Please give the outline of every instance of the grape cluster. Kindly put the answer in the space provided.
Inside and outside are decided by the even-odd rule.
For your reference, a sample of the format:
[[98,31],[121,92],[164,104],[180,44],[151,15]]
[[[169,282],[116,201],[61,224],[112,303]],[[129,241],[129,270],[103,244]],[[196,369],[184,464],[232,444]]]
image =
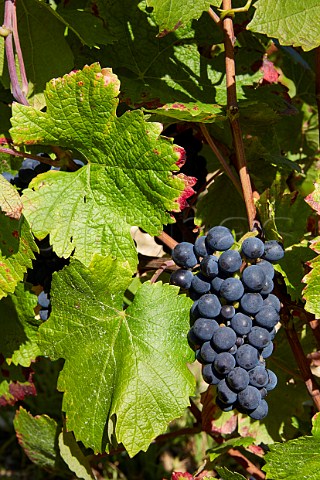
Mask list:
[[[233,248],[234,239],[230,230],[222,226],[217,226],[210,229],[207,236],[198,237],[194,244],[183,242],[177,244],[172,253],[173,260],[181,268],[172,273],[170,283],[188,290],[194,302],[190,312],[191,326],[188,336],[189,342],[196,352],[196,358],[202,365],[203,379],[209,384],[217,385],[217,404],[224,411],[229,411],[235,408],[257,420],[263,419],[268,414],[268,405],[264,397],[277,385],[277,377],[271,370],[267,369],[265,359],[271,355],[273,350],[273,342],[276,332],[275,327],[280,318],[280,300],[272,293],[273,287],[274,268],[271,262],[279,261],[285,255],[282,245],[274,240],[263,243],[258,237],[248,237],[243,241],[240,252]],[[192,271],[200,264],[198,271]]]

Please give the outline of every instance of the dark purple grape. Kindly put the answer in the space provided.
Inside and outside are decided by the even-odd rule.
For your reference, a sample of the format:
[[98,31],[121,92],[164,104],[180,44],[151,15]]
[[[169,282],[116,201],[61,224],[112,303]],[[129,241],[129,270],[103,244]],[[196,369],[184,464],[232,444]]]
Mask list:
[[49,310],[47,309],[41,309],[39,312],[40,319],[43,321],[46,321],[49,317]]
[[191,289],[196,293],[202,295],[209,292],[211,287],[211,285],[210,280],[201,273],[197,273],[197,274],[193,276],[192,282],[191,285]]
[[232,319],[232,318],[235,314],[235,309],[233,305],[223,305],[221,308],[220,314],[223,319],[227,320]]
[[230,388],[236,392],[238,392],[245,389],[249,384],[249,376],[248,372],[244,369],[240,367],[236,367],[228,373],[226,380]]
[[221,352],[223,353],[218,353],[215,359],[213,364],[215,369],[219,374],[224,375],[228,374],[235,366],[235,360],[233,355],[227,352]]
[[256,237],[250,237],[246,239],[245,239],[243,243],[242,244],[242,252],[247,258],[252,259],[256,259],[262,256],[264,252],[264,245],[262,241]]
[[220,327],[214,331],[212,338],[212,343],[214,347],[215,348],[219,351],[226,351],[228,350],[235,344],[236,340],[236,334],[233,329],[232,329],[228,327]]
[[211,290],[216,293],[219,293],[222,285],[225,280],[220,277],[215,277],[211,282]]
[[255,316],[255,320],[257,324],[258,325],[264,328],[271,329],[273,329],[280,319],[280,317],[277,311],[272,307],[265,306],[267,307],[262,307],[259,311]]
[[205,363],[213,363],[217,355],[217,352],[212,348],[211,343],[210,341],[206,341],[201,347],[200,352],[201,357]]
[[190,289],[193,278],[193,275],[191,271],[183,269],[180,269],[173,272],[170,277],[170,284],[178,286],[184,289]]
[[271,391],[272,390],[276,387],[277,383],[277,377],[274,372],[268,369],[267,369],[269,380],[266,386],[265,387],[267,391]]
[[265,275],[272,279],[274,278],[274,273],[275,273],[273,265],[269,262],[267,260],[261,259],[256,265],[264,271]]
[[217,226],[210,229],[207,235],[206,243],[211,249],[220,251],[224,251],[229,249],[233,245],[234,241],[233,235],[229,229],[223,226]]
[[215,256],[211,255],[207,255],[201,260],[200,265],[201,272],[208,278],[211,279],[215,278],[218,274],[219,271],[217,262],[218,260]]
[[273,294],[269,294],[263,301],[263,306],[271,306],[279,313],[281,308],[281,304],[279,299]]
[[224,252],[223,252],[219,258],[218,263],[220,268],[222,272],[227,273],[233,273],[237,272],[240,268],[242,264],[242,260],[241,256],[238,251],[234,250],[228,250]]
[[237,394],[229,388],[227,384],[225,379],[223,379],[218,383],[217,388],[218,397],[223,403],[228,404],[232,404],[236,402],[237,400]]
[[266,369],[261,366],[257,366],[248,372],[249,376],[249,381],[250,385],[260,388],[265,387],[267,384],[269,380],[268,373]]
[[2,172],[1,175],[10,183],[12,183],[14,179],[14,175],[10,174],[12,173],[6,172]]
[[205,382],[209,384],[217,385],[222,379],[222,376],[215,372],[211,363],[209,363],[202,366],[202,376]]
[[179,266],[183,268],[194,268],[198,261],[194,253],[193,246],[191,243],[187,242],[181,242],[175,246],[172,252],[172,258],[175,263]]
[[262,349],[261,354],[261,355],[264,359],[268,358],[272,355],[274,347],[274,346],[271,340],[270,342],[266,347]]
[[221,401],[221,400],[218,396],[215,401],[216,401],[216,405],[224,412],[228,412],[232,410],[234,407],[234,405],[232,404],[227,404]]
[[38,303],[42,308],[46,309],[48,308],[50,304],[50,300],[48,296],[48,294],[43,291],[38,295]]
[[259,391],[256,387],[249,385],[243,390],[238,393],[238,404],[243,408],[247,410],[252,410],[256,409],[259,405],[261,401],[261,395]]
[[201,342],[205,342],[211,340],[211,339],[213,335],[214,331],[220,328],[218,323],[214,320],[212,319],[202,318],[198,318],[195,322],[192,328],[192,330],[196,338]]
[[270,240],[265,243],[265,251],[263,257],[265,259],[269,261],[274,262],[278,261],[284,257],[284,250],[283,245],[279,242],[275,240]]
[[259,311],[263,306],[263,300],[262,296],[258,293],[247,293],[245,294],[244,294],[240,301],[240,304],[244,312],[250,314],[255,314],[259,312]]
[[194,246],[194,252],[195,254],[198,258],[207,256],[213,252],[212,249],[208,248],[206,245],[206,236],[201,236],[196,239]]
[[244,292],[244,288],[241,281],[238,279],[232,277],[226,279],[221,286],[220,291],[220,295],[228,301],[231,302],[238,300],[242,297]]
[[238,366],[239,366],[247,370],[251,370],[253,368],[258,364],[259,358],[258,350],[252,346],[247,344],[243,344],[245,345],[239,346],[235,356]]
[[242,274],[242,280],[246,287],[250,290],[255,292],[259,291],[263,288],[266,278],[264,273],[263,270],[255,265],[253,265],[244,269],[243,273]]
[[192,328],[191,328],[188,333],[187,337],[189,345],[194,351],[202,342],[200,342],[198,338],[195,334]]
[[268,405],[266,401],[262,399],[259,404],[257,408],[251,412],[249,414],[250,417],[255,420],[261,420],[267,416],[268,412]]
[[234,331],[239,335],[246,335],[251,331],[252,325],[252,321],[250,317],[240,312],[239,312],[235,314],[235,315],[231,320],[231,326]]
[[190,310],[190,320],[191,324],[193,324],[195,320],[201,316],[199,312],[197,307],[198,303],[199,300],[195,300]]
[[266,276],[265,279],[265,281],[261,290],[260,291],[261,295],[265,296],[266,295],[270,294],[273,290],[274,286],[273,280],[269,277]]
[[207,318],[214,318],[218,316],[220,312],[221,308],[221,305],[219,300],[217,296],[213,294],[204,294],[206,295],[202,295],[200,299],[198,300],[197,309],[200,315]]
[[251,330],[248,335],[248,342],[253,346],[258,349],[262,349],[264,348],[270,343],[271,339],[270,334],[267,330],[263,328],[258,326],[254,326]]

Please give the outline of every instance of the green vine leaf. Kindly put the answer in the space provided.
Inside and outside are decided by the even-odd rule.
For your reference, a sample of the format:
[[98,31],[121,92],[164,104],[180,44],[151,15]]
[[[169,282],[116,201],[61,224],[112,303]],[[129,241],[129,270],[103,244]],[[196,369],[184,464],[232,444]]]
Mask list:
[[223,0],[215,0],[211,1],[205,0],[188,0],[182,4],[179,0],[147,0],[147,5],[154,8],[154,16],[160,32],[158,36],[163,36],[172,31],[176,30],[180,26],[186,24],[189,20],[197,19],[201,16],[203,12],[208,10],[211,5],[219,7],[222,1]]
[[23,280],[24,275],[27,269],[32,267],[32,260],[35,258],[33,252],[37,250],[37,247],[32,236],[28,223],[23,215],[19,220],[7,216],[0,210],[0,299],[9,293],[13,293],[19,281]]
[[119,118],[116,115],[120,82],[110,69],[101,68],[99,64],[93,64],[63,77],[51,80],[46,89],[47,112],[40,112],[30,107],[14,104],[11,134],[16,144],[49,144],[74,149],[82,154],[89,163],[75,172],[52,171],[36,176],[22,197],[26,216],[36,237],[43,239],[48,233],[57,256],[68,257],[74,250],[74,256],[88,265],[94,253],[109,254],[129,261],[132,267],[136,267],[137,255],[130,233],[131,225],[138,225],[152,235],[158,235],[165,224],[173,221],[168,211],[179,211],[179,196],[188,197],[193,193],[187,178],[172,175],[172,171],[178,170],[177,164],[183,154],[183,149],[174,147],[170,141],[159,136],[163,127],[157,123],[148,123],[140,110],[128,111]]
[[306,51],[310,50],[319,46],[320,42],[319,31],[318,27],[320,20],[320,5],[318,0],[308,0],[307,4],[297,0],[290,0],[290,2],[275,2],[272,0],[258,0],[254,5],[256,11],[252,20],[247,27],[248,29],[258,33],[263,33],[270,37],[277,38],[282,45],[291,45],[295,47],[301,46]]
[[0,350],[8,364],[12,363],[16,365],[20,365],[28,368],[34,360],[41,354],[37,341],[38,329],[41,323],[40,321],[35,319],[34,309],[37,304],[37,296],[31,293],[23,283],[19,283],[14,293],[0,300],[0,330],[2,334],[0,338]]
[[96,478],[92,472],[88,458],[84,454],[75,440],[72,432],[68,432],[64,429],[60,434],[58,440],[60,454],[62,458],[68,466],[70,470],[76,474],[77,478],[85,480],[91,480]]
[[63,463],[59,457],[57,441],[58,430],[58,426],[55,420],[46,415],[37,415],[35,418],[22,407],[19,408],[14,419],[14,425],[18,440],[30,460],[40,467],[51,470],[54,470]]
[[22,203],[19,195],[16,189],[0,174],[0,209],[9,217],[19,220],[22,210]]
[[185,363],[193,361],[193,353],[187,344],[188,316],[191,301],[184,296],[178,295],[178,289],[169,285],[144,283],[138,290],[131,305],[123,312],[123,294],[131,280],[131,268],[126,263],[96,256],[88,268],[76,260],[72,260],[70,265],[54,275],[52,290],[52,312],[48,321],[40,327],[40,344],[46,354],[53,358],[63,357],[66,361],[58,382],[58,389],[64,392],[63,409],[66,413],[68,430],[74,430],[76,440],[98,452],[104,452],[115,434],[117,442],[123,444],[131,456],[142,450],[146,450],[153,439],[165,430],[168,422],[182,414],[194,390],[194,380]]
[[306,436],[302,437],[282,443],[277,443],[273,445],[269,445],[270,451],[265,455],[266,465],[262,468],[267,474],[267,478],[275,478],[278,480],[295,480],[298,478],[307,478],[311,480],[316,480],[319,478],[320,458],[320,434],[319,430],[320,426],[320,418],[318,413],[314,418],[314,425],[312,431],[313,436]]

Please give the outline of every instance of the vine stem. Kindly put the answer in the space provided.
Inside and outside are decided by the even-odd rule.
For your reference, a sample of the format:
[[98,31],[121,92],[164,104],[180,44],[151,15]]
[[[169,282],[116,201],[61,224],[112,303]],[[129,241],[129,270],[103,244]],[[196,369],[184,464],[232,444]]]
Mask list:
[[25,152],[20,152],[14,149],[15,148],[10,148],[0,147],[0,153],[3,153],[19,157],[32,159],[52,166],[60,166],[58,162],[45,157],[29,154]]
[[317,410],[320,411],[320,392],[317,384],[312,373],[308,359],[306,357],[301,344],[299,338],[295,329],[293,318],[285,302],[282,308],[282,312],[281,317],[285,330],[288,340],[290,346],[298,365],[300,372],[309,394],[313,401]]
[[20,45],[18,34],[16,14],[16,5],[14,0],[5,0],[4,13],[4,26],[10,31],[9,35],[5,37],[5,48],[9,72],[12,88],[12,93],[15,99],[21,104],[28,105],[28,102],[25,95],[21,89],[19,82],[15,61],[13,42],[15,40],[16,49],[18,47],[17,52],[20,72],[22,77],[22,82],[26,81],[24,65]]
[[[248,172],[240,123],[238,115],[239,111],[237,100],[236,85],[236,78],[234,52],[234,35],[233,22],[231,18],[227,17],[223,20],[223,25],[225,52],[226,79],[227,89],[227,103],[228,115],[233,137],[239,175],[242,187],[243,195],[246,207],[249,229],[253,229],[256,215],[256,211],[250,177]],[[231,0],[223,0],[223,9],[228,10],[232,9],[232,4]]]
[[[315,69],[316,77],[315,79],[316,99],[318,114],[318,123],[320,126],[320,47],[318,46],[315,51]],[[320,128],[319,130],[319,149],[320,147]]]
[[216,156],[225,172],[237,190],[240,194],[242,197],[242,189],[240,184],[237,178],[234,174],[229,165],[224,158],[209,133],[207,128],[204,124],[200,124],[200,129],[208,144]]

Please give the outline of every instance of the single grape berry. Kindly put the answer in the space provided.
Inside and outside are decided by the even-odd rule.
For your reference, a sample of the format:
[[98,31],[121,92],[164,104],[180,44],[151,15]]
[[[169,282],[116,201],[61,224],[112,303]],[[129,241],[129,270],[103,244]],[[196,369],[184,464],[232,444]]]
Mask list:
[[242,280],[246,287],[250,290],[256,292],[260,291],[263,287],[266,279],[265,275],[262,269],[261,269],[255,265],[254,265],[247,267],[243,272],[242,276]]
[[221,308],[221,305],[219,300],[217,296],[213,294],[204,294],[206,295],[202,295],[200,299],[198,300],[197,309],[200,315],[207,318],[214,318],[218,316],[220,312]]
[[175,263],[179,266],[186,269],[195,267],[198,261],[194,253],[193,246],[191,243],[187,242],[181,242],[175,246],[172,252],[172,258]]
[[243,243],[242,244],[242,252],[247,258],[252,259],[256,259],[262,256],[264,252],[264,245],[262,241],[256,237],[250,237],[246,239],[245,239]]
[[256,366],[257,364],[258,366],[259,357],[258,350],[252,346],[247,344],[243,344],[243,345],[239,347],[236,353],[235,357],[238,365],[246,370],[250,370]]
[[265,281],[261,290],[260,291],[261,295],[264,297],[272,292],[274,288],[274,284],[272,279],[270,277],[266,276],[265,279]]
[[270,240],[265,243],[265,251],[263,255],[263,258],[269,261],[274,262],[278,261],[284,257],[284,250],[283,245],[279,242],[275,240]]
[[42,308],[46,309],[48,308],[50,304],[50,300],[48,296],[48,294],[43,291],[39,294],[38,299],[38,303]]
[[232,277],[226,279],[221,286],[220,291],[220,295],[225,299],[230,302],[232,302],[238,300],[242,297],[244,292],[244,288],[242,282],[238,279]]
[[198,318],[195,322],[192,328],[192,330],[196,338],[201,342],[205,342],[211,340],[212,337],[215,330],[219,329],[219,325],[216,321],[212,319],[202,318]]
[[220,277],[215,277],[211,282],[211,290],[216,293],[219,293],[222,285],[224,281],[225,280]]
[[241,256],[238,251],[234,250],[230,250],[223,252],[219,258],[218,263],[219,267],[223,273],[233,273],[237,272],[240,268],[242,264],[242,260]]
[[235,314],[235,309],[233,305],[223,305],[221,308],[220,314],[223,319],[226,320],[230,320]]
[[274,278],[274,273],[275,273],[273,265],[268,261],[263,259],[261,259],[256,265],[264,271],[265,275],[272,279]]
[[236,392],[238,392],[245,389],[249,384],[249,376],[248,372],[244,369],[240,367],[236,367],[230,371],[227,376],[226,380],[230,388]]
[[217,352],[212,348],[211,343],[210,341],[206,341],[201,347],[200,352],[201,357],[205,363],[213,363],[217,355]]
[[251,331],[252,325],[252,321],[250,317],[240,312],[239,312],[235,314],[235,315],[231,320],[230,326],[237,334],[238,335],[246,335]]
[[269,380],[266,386],[265,387],[267,391],[271,391],[272,390],[276,387],[277,383],[277,377],[274,372],[268,369],[267,369]]
[[178,269],[171,274],[170,279],[170,284],[178,286],[184,289],[190,289],[193,278],[193,273],[189,270],[182,269]]
[[259,311],[263,306],[263,300],[262,296],[258,293],[247,293],[245,294],[244,294],[240,301],[240,304],[243,311],[248,314],[255,314],[259,312]]
[[237,394],[229,388],[227,384],[225,379],[222,379],[219,383],[217,387],[218,398],[224,403],[227,404],[232,404],[236,402],[237,400]]
[[226,327],[220,327],[214,331],[212,338],[212,343],[214,347],[215,348],[219,351],[226,351],[228,350],[235,344],[236,340],[236,334],[232,328]]
[[268,373],[266,369],[261,366],[257,366],[248,372],[249,376],[249,381],[250,385],[260,388],[265,387],[267,384],[269,380]]
[[238,402],[240,406],[241,407],[247,410],[252,410],[256,409],[259,405],[261,401],[261,395],[259,391],[256,387],[249,385],[243,390],[238,393]]
[[197,273],[196,275],[193,275],[191,286],[192,291],[196,293],[197,294],[202,295],[209,292],[211,287],[211,285],[210,280],[201,273]]
[[212,363],[209,363],[202,366],[202,376],[205,382],[209,384],[217,385],[222,379],[222,376],[218,374],[218,373],[214,371]]
[[248,335],[248,340],[249,344],[258,349],[262,349],[266,347],[270,343],[271,339],[270,334],[267,330],[263,328],[258,326],[254,326],[251,330]]
[[267,402],[263,399],[262,399],[257,408],[249,413],[249,415],[252,419],[257,420],[261,420],[267,416],[268,412],[268,406]]
[[218,274],[219,273],[218,264],[218,258],[212,255],[207,255],[201,260],[200,265],[201,272],[208,278],[211,279],[215,278]]
[[201,257],[204,257],[212,253],[214,251],[206,246],[206,236],[201,236],[196,239],[194,246],[194,252],[198,259]]
[[233,355],[227,352],[220,352],[222,353],[218,353],[214,360],[214,367],[217,372],[222,375],[226,375],[227,374],[235,367],[235,363],[236,363]]
[[233,245],[234,241],[233,235],[229,229],[223,226],[217,226],[210,229],[207,235],[206,243],[211,249],[219,251],[224,251],[229,249]]
[[269,294],[263,301],[263,306],[271,306],[279,313],[281,308],[281,304],[279,299],[273,294]]
[[264,328],[272,330],[278,322],[280,318],[279,313],[271,306],[263,306],[255,316],[255,320],[257,324],[258,325]]

